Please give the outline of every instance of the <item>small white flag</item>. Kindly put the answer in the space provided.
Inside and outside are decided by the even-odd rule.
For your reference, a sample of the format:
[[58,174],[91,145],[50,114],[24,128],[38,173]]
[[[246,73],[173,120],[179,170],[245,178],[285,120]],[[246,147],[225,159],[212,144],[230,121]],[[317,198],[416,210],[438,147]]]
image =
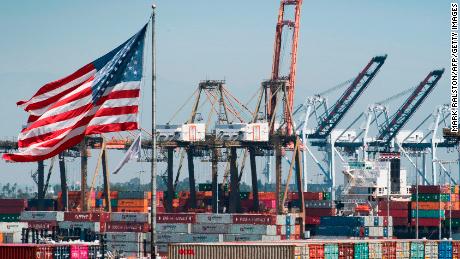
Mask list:
[[120,171],[123,166],[129,161],[134,159],[138,159],[140,154],[141,146],[141,136],[140,132],[137,138],[136,138],[125,154],[124,158],[122,159],[113,173],[116,174]]

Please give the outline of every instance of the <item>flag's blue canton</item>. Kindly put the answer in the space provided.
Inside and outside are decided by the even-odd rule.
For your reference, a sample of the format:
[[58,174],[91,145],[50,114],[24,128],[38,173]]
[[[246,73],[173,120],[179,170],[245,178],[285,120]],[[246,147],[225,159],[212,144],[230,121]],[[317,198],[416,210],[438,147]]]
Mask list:
[[143,54],[146,25],[143,29],[126,42],[111,52],[97,60],[93,63],[97,71],[92,88],[92,102],[95,104],[105,93],[109,92],[116,85],[121,82],[140,81],[142,77],[143,67]]

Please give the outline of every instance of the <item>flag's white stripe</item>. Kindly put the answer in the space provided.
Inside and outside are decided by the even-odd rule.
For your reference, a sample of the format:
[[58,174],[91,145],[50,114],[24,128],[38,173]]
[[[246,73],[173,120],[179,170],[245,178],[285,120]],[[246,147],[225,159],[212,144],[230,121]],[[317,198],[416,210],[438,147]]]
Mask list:
[[72,126],[82,119],[83,117],[92,116],[99,110],[102,108],[110,108],[139,105],[139,98],[123,98],[121,99],[114,99],[108,100],[101,106],[94,106],[91,110],[84,114],[79,115],[70,119],[44,125],[19,134],[19,140],[24,140],[28,138],[34,137],[53,132],[60,129],[67,128]]
[[89,124],[89,126],[99,125],[103,125],[115,123],[133,122],[137,122],[137,113],[133,114],[115,115],[108,116],[96,117],[91,120]]
[[95,69],[92,70],[85,74],[80,77],[73,80],[61,86],[60,87],[44,93],[40,95],[33,97],[26,103],[20,106],[25,106],[46,100],[52,97],[61,93],[66,90],[82,83],[89,79],[92,76],[96,73]]
[[92,108],[88,111],[70,119],[57,122],[48,124],[43,126],[32,129],[30,131],[22,132],[19,135],[19,140],[24,140],[32,137],[36,137],[45,134],[53,132],[57,130],[64,129],[70,127],[71,127],[81,120],[85,117],[94,115],[99,107],[100,106],[97,106]]
[[28,146],[30,147],[23,148],[19,150],[21,154],[27,156],[27,155],[34,156],[40,156],[48,154],[52,152],[58,148],[65,142],[70,139],[84,133],[86,129],[86,126],[82,126],[74,129],[70,131],[64,133],[59,136],[59,138],[54,138],[57,139],[61,138],[61,140],[52,147],[43,147],[39,146],[44,144],[42,143],[38,143]]
[[[47,111],[41,116],[39,120],[42,119],[57,115],[64,112],[71,110],[77,109],[91,102],[92,98],[93,98],[91,94],[82,98],[57,107],[51,109]],[[133,90],[140,89],[140,84],[137,80],[132,82],[123,82],[116,85],[112,88],[106,90],[103,95],[104,97],[114,92],[124,90]],[[79,92],[88,87],[91,87],[92,82],[88,82],[88,84],[84,83],[85,87],[82,86],[75,90]],[[74,92],[70,93],[74,95]]]
[[[94,80],[91,80],[79,86],[78,88],[71,92],[66,94],[54,103],[51,104],[46,107],[41,108],[41,109],[32,110],[28,111],[33,115],[42,117],[46,116],[46,117],[53,111],[62,107],[68,107],[74,103],[79,101],[83,99],[78,99],[72,102],[68,103],[64,105],[49,109],[54,105],[54,104],[69,97],[77,94],[89,88],[91,88],[93,81]],[[91,95],[90,95],[83,97],[86,98],[91,98]]]
[[[64,142],[68,140],[73,137],[77,136],[84,133],[88,125],[85,125],[74,129],[70,129],[62,133],[58,136],[52,139],[45,141],[33,144],[27,147],[18,149],[24,155],[29,155],[38,156],[45,155],[53,151],[60,146]],[[128,114],[126,115],[122,115],[102,117],[98,117],[91,121],[90,125],[105,125],[109,124],[116,123],[137,122],[137,114]],[[42,147],[46,144],[57,139],[62,139],[52,147]]]

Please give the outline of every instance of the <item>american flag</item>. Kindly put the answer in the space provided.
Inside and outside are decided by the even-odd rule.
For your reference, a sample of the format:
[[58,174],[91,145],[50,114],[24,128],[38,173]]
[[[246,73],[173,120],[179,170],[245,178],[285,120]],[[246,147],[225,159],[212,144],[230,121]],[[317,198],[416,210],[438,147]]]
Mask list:
[[27,101],[21,101],[17,104],[30,114],[26,126],[20,133],[18,139],[19,152],[14,154],[4,154],[3,158],[8,161],[25,162],[40,161],[54,156],[69,148],[74,146],[82,141],[85,135],[138,129],[138,109],[140,90],[143,68],[143,51],[147,24],[139,32],[115,49],[66,77],[44,85]]

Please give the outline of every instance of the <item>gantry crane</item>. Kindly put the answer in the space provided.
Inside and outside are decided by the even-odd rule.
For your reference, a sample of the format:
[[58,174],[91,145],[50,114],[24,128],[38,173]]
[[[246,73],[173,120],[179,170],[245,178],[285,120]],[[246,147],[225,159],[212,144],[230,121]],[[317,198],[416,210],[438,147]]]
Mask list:
[[404,127],[411,117],[420,106],[426,98],[434,88],[440,79],[445,69],[440,70],[435,70],[429,73],[425,78],[415,89],[412,93],[391,117],[389,117],[388,122],[379,129],[379,133],[375,141],[369,143],[370,147],[371,146],[377,147],[378,150],[385,151],[391,151],[392,147],[392,142],[398,132]]
[[[335,178],[335,164],[334,160],[335,154],[334,150],[335,140],[330,134],[337,126],[359,97],[369,85],[385,62],[387,55],[376,56],[371,59],[363,69],[352,81],[345,91],[330,109],[327,109],[326,98],[319,96],[315,96],[307,99],[305,117],[303,122],[302,137],[302,141],[304,144],[304,149],[307,149],[307,138],[311,140],[313,145],[325,147],[328,159],[328,173],[321,165],[320,168],[325,175],[332,189],[333,196],[334,196]],[[313,133],[307,133],[307,129],[308,119],[312,113],[317,114],[317,107],[323,107],[324,109],[317,118],[318,124]],[[306,170],[307,150],[304,150],[303,154],[304,178],[307,179]],[[304,189],[306,186],[306,181],[304,181]]]

